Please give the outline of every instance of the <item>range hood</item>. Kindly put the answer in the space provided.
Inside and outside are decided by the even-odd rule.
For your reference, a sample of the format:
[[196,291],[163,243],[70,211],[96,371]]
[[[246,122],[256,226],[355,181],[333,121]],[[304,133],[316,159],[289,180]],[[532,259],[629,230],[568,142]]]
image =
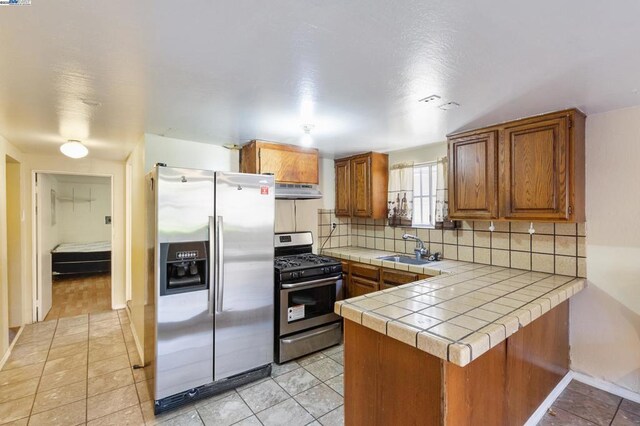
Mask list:
[[291,200],[302,199],[317,199],[322,198],[322,193],[318,190],[317,185],[307,184],[295,184],[275,183],[275,199],[287,199]]

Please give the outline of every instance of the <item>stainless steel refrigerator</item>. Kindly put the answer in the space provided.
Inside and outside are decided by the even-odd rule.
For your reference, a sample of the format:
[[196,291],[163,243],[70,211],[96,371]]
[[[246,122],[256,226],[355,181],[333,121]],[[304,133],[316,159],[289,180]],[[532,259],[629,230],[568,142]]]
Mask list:
[[159,165],[147,176],[148,214],[147,252],[149,269],[145,310],[145,374],[154,379],[148,381],[156,413],[175,407],[183,403],[231,388],[269,375],[273,358],[274,279],[273,264],[274,208],[274,180],[273,176],[175,168]]

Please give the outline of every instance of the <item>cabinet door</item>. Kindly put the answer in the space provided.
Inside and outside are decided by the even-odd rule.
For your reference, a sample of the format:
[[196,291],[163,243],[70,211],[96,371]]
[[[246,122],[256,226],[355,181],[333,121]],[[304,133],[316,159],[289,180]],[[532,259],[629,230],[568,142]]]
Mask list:
[[567,116],[505,128],[500,148],[500,156],[503,172],[501,194],[501,203],[504,217],[515,219],[546,219],[553,220],[569,218],[568,194],[568,151],[569,121]]
[[498,213],[497,180],[497,136],[495,130],[490,132],[452,139],[449,140],[449,216],[453,219],[492,219],[497,217]]
[[355,276],[351,275],[350,281],[349,296],[351,297],[355,297],[377,291],[379,286],[378,282]]
[[418,280],[418,274],[396,270],[390,269],[383,269],[382,275],[383,277],[383,282],[388,285],[399,285],[408,283],[413,282]]
[[350,162],[349,158],[344,160],[339,160],[335,161],[335,170],[336,190],[335,194],[336,206],[336,216],[351,216],[351,191],[350,168]]
[[351,197],[352,205],[351,207],[352,215],[356,217],[371,217],[372,212],[371,195],[371,156],[360,156],[352,159],[350,164],[351,172],[351,186],[352,192]]
[[380,269],[379,267],[366,264],[358,263],[352,263],[350,266],[350,271],[352,276],[356,276],[374,281],[378,281],[380,277]]
[[307,183],[318,184],[319,180],[318,173],[318,153],[315,151],[306,152],[301,149],[294,150],[287,147],[266,145],[259,147],[259,173],[270,173],[274,174],[276,182],[287,183]]

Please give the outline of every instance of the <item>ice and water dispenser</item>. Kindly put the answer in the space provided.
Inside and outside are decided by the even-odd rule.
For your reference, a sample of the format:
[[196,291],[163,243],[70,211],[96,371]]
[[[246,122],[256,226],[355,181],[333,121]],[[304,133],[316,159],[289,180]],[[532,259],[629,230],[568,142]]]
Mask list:
[[209,284],[208,281],[209,272],[208,257],[208,241],[199,241],[197,242],[165,243],[160,244],[160,264],[161,262],[160,293],[161,296],[207,289]]

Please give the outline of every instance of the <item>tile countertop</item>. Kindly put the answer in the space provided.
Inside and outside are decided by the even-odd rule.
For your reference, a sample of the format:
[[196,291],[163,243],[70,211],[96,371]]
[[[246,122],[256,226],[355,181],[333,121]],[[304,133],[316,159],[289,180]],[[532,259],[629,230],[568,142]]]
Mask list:
[[[335,303],[335,312],[345,318],[460,366],[466,365],[531,322],[580,291],[585,287],[585,279],[478,264],[446,260],[432,264],[421,273],[438,275],[430,278]],[[327,249],[323,254],[361,262],[375,264],[372,259],[390,253],[358,248]],[[400,269],[407,270],[406,265],[401,265]]]

